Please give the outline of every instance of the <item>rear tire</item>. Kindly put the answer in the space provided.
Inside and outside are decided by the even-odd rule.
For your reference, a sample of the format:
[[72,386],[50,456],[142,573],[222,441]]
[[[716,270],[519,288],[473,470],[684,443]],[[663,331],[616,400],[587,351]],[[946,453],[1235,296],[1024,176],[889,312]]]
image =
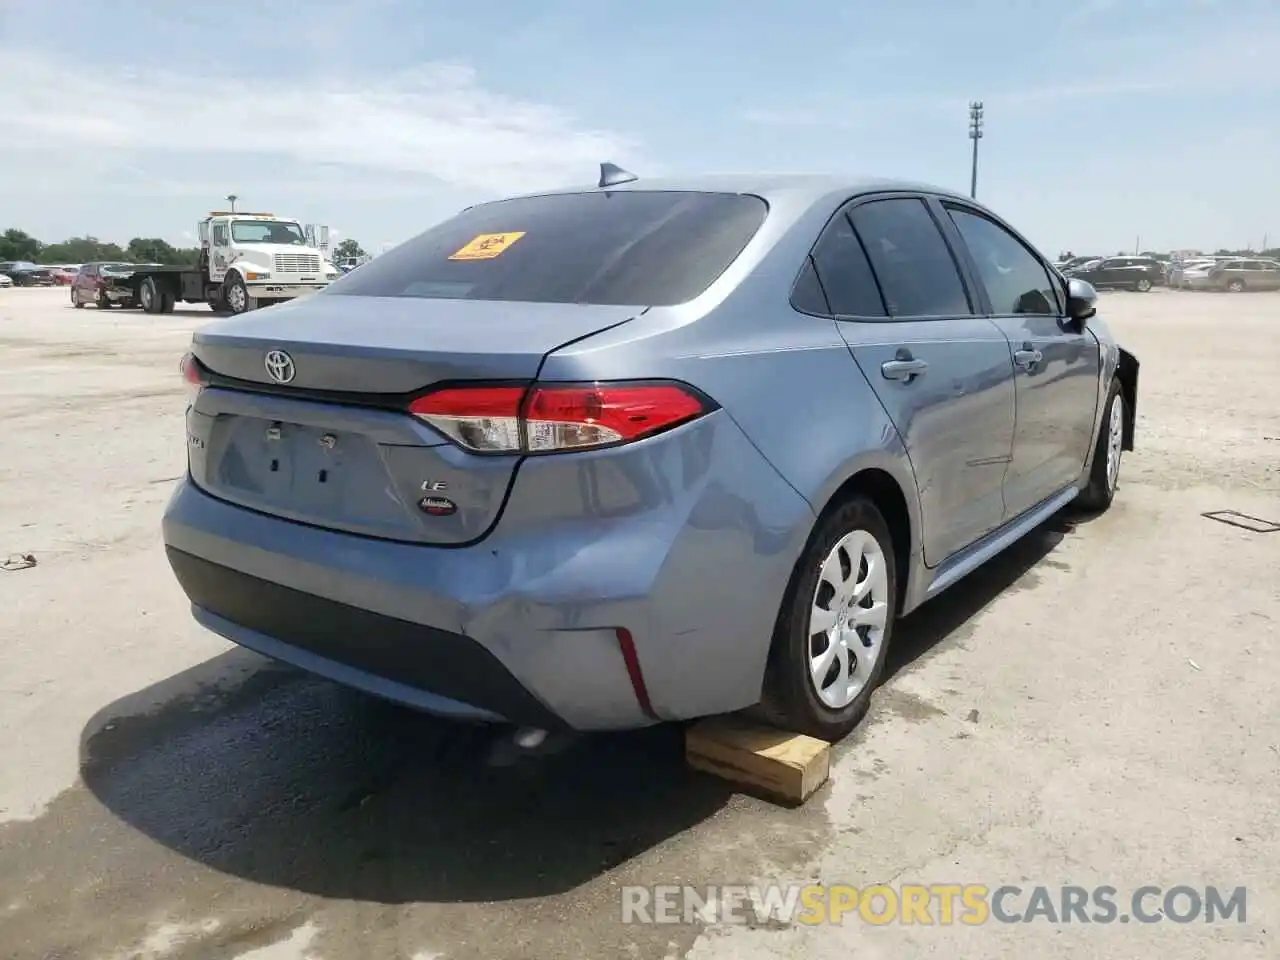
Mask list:
[[1150,279],[1144,277],[1139,279],[1135,285],[1136,292],[1149,292],[1152,288],[1152,283]]
[[793,573],[776,622],[759,711],[763,718],[778,727],[834,742],[846,737],[864,717],[882,675],[898,605],[895,551],[888,525],[874,504],[866,497],[854,496],[823,516]]
[[170,314],[174,312],[176,301],[176,296],[171,292],[167,292],[162,295],[160,312],[164,314]]
[[1117,489],[1123,449],[1123,436],[1125,416],[1125,403],[1118,378],[1113,377],[1103,409],[1104,413],[1098,431],[1088,483],[1077,497],[1075,503],[1080,508],[1090,512],[1103,512],[1111,506]]
[[146,313],[155,314],[160,312],[162,299],[153,277],[146,277],[138,289],[138,300],[142,310]]
[[1226,288],[1228,292],[1237,293],[1243,292],[1246,288],[1244,281],[1238,278],[1234,278],[1227,283]]

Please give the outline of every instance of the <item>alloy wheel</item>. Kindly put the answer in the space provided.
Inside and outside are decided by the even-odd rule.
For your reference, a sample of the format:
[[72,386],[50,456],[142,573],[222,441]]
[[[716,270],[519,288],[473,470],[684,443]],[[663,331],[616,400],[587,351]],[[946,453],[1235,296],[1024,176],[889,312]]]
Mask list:
[[1123,414],[1124,404],[1122,396],[1117,394],[1112,402],[1109,418],[1106,463],[1106,478],[1108,491],[1114,492],[1117,485],[1122,453],[1124,418]]
[[873,535],[866,530],[852,530],[837,542],[821,565],[809,619],[809,675],[818,699],[828,708],[838,710],[848,706],[866,687],[883,648],[889,607],[887,562],[883,550]]

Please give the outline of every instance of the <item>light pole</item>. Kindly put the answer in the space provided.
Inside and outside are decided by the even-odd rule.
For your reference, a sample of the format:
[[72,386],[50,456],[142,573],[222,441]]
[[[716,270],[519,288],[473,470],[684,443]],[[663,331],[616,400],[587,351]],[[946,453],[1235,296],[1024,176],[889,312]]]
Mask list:
[[971,192],[971,198],[976,198],[976,191],[978,164],[978,142],[983,136],[983,116],[984,106],[981,101],[972,101],[969,106],[969,116],[970,120],[968,136],[972,141]]
[[234,213],[236,212],[236,202],[238,199],[238,195],[231,194],[224,199],[228,200],[231,206],[231,212]]

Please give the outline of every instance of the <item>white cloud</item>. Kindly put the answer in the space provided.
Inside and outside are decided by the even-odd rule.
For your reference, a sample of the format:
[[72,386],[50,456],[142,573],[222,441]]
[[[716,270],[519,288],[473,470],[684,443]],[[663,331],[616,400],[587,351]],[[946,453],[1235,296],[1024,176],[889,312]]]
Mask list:
[[[128,170],[150,151],[177,151],[196,154],[216,164],[219,155],[272,155],[301,165],[328,164],[359,167],[370,174],[393,173],[431,177],[463,189],[502,193],[591,180],[600,160],[631,161],[638,145],[619,133],[585,128],[566,112],[485,89],[471,67],[453,64],[431,64],[379,80],[352,81],[338,76],[270,81],[103,69],[45,54],[0,47],[0,89],[22,90],[22,96],[0,98],[0,143],[33,151],[92,151],[97,169]],[[208,162],[199,165],[211,180]],[[0,172],[8,162],[0,155]]]

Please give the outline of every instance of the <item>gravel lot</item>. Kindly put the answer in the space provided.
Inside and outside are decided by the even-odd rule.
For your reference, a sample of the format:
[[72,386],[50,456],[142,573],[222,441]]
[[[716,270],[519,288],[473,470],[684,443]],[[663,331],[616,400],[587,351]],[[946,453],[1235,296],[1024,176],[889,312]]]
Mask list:
[[[590,740],[551,760],[499,770],[482,763],[484,733],[410,715],[260,660],[196,628],[161,553],[158,516],[185,463],[178,358],[203,309],[162,316],[70,309],[65,291],[0,290],[0,556],[32,552],[38,566],[0,575],[0,956],[19,958],[555,958],[844,958],[1275,957],[1280,925],[1280,603],[1280,534],[1249,533],[1199,516],[1226,508],[1280,522],[1280,295],[1104,294],[1103,315],[1142,363],[1138,434],[1113,511],[1086,524],[1057,520],[899,627],[892,676],[859,734],[838,749],[832,783],[800,811],[777,809],[683,770],[677,729]],[[619,886],[815,878],[831,883],[1111,884],[1124,895],[1142,885],[1247,886],[1247,923],[912,926],[728,927],[622,925]]]

